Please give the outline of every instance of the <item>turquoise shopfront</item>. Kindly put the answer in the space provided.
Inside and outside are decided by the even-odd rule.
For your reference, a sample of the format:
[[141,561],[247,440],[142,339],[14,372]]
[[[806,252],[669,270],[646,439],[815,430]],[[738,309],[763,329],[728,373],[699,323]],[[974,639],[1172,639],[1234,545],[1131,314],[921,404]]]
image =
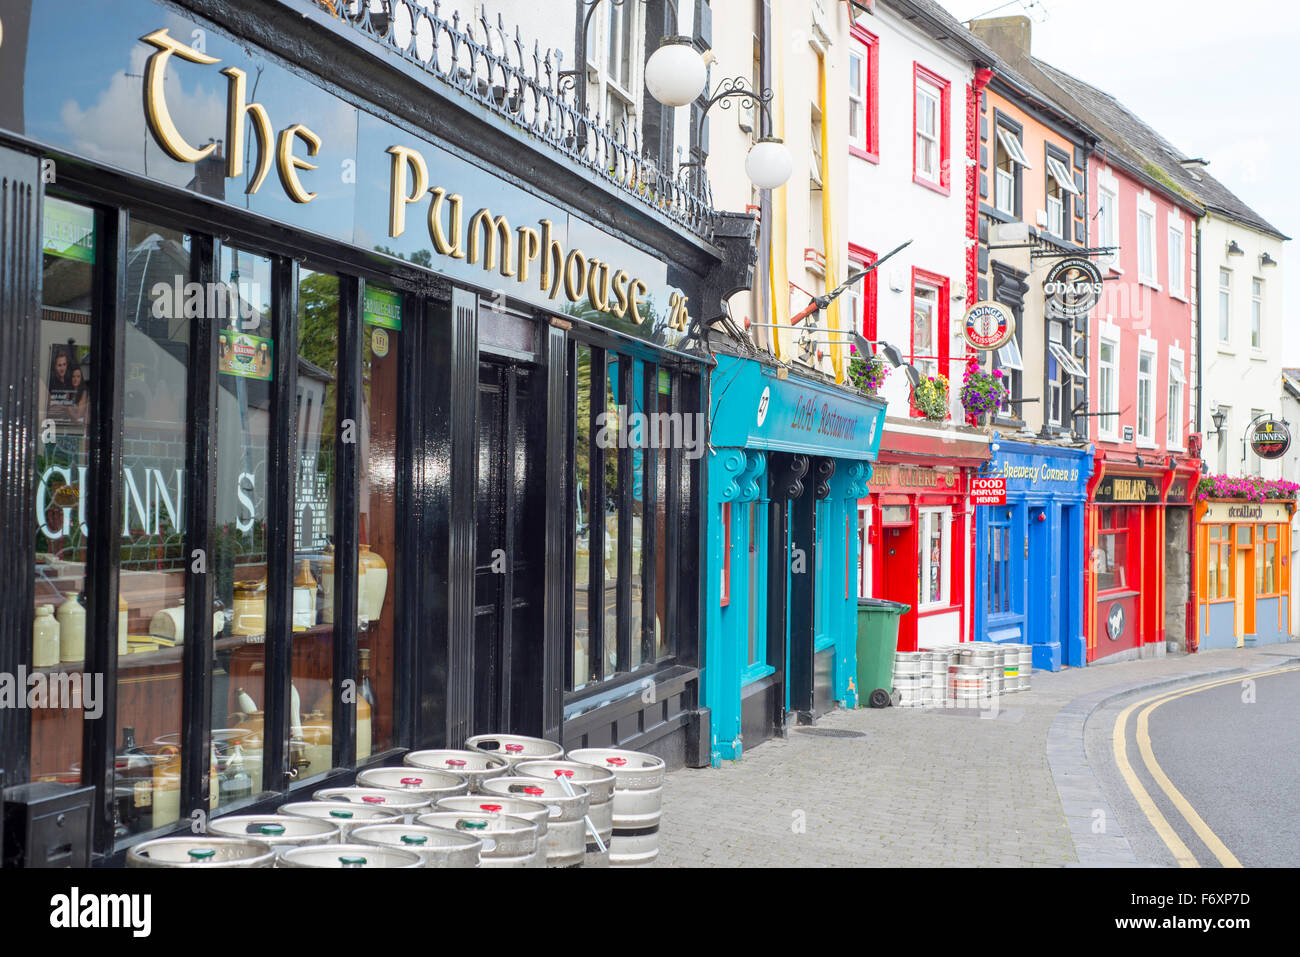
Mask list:
[[1034,668],[1058,671],[1062,665],[1081,666],[1085,664],[1083,601],[1084,519],[1088,480],[1092,473],[1092,450],[1055,445],[1007,442],[995,434],[991,458],[980,478],[1004,479],[1006,487],[1005,504],[977,505],[975,639],[1033,645]]
[[741,758],[743,750],[785,730],[789,716],[808,723],[837,705],[856,707],[857,501],[865,495],[882,436],[885,408],[883,401],[842,390],[827,381],[791,374],[785,367],[721,353],[711,383],[708,489],[704,702],[711,710],[711,762]]

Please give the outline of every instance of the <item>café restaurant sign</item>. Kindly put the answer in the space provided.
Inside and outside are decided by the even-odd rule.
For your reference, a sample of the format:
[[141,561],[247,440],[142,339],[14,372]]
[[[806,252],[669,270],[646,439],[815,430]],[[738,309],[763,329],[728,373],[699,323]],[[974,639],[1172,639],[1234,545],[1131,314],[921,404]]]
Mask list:
[[1101,504],[1156,504],[1161,502],[1161,490],[1155,481],[1147,477],[1135,476],[1111,475],[1102,479],[1094,494],[1094,501]]
[[269,220],[430,269],[457,280],[674,348],[684,339],[700,276],[580,218],[546,199],[546,185],[489,169],[394,122],[367,113],[244,41],[232,40],[222,26],[149,0],[116,0],[111,4],[86,4],[77,0],[45,0],[31,5],[27,29],[4,36],[4,58],[23,65],[19,81],[0,85],[0,126],[58,153],[88,159]]
[[756,361],[720,354],[712,382],[727,384],[722,388],[715,387],[711,402],[710,444],[715,447],[744,447],[874,461],[883,432],[884,402],[841,391],[827,384],[794,376],[782,379]]

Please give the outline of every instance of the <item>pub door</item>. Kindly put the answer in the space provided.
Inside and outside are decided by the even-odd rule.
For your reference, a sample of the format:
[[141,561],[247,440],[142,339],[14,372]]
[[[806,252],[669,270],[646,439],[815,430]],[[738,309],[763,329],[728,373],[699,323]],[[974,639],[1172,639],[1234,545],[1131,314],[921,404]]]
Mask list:
[[542,680],[544,632],[539,623],[542,619],[544,518],[545,406],[544,378],[535,368],[518,362],[480,362],[477,426],[474,631],[472,657],[472,733],[518,733],[539,736],[542,732]]

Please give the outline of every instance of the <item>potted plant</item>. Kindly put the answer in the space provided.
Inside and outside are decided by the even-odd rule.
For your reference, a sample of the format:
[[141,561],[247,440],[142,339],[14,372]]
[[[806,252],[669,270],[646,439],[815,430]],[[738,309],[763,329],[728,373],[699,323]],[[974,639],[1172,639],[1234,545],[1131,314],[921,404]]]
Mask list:
[[848,368],[848,381],[860,391],[873,396],[878,395],[890,371],[882,358],[876,355],[864,356],[857,356],[855,346],[850,346],[851,357]]
[[986,425],[994,412],[1002,403],[1005,398],[1002,370],[984,371],[975,357],[971,357],[966,366],[960,397],[968,422],[973,425]]
[[915,408],[931,421],[941,421],[947,418],[949,413],[949,381],[944,375],[925,378],[913,389],[912,401]]

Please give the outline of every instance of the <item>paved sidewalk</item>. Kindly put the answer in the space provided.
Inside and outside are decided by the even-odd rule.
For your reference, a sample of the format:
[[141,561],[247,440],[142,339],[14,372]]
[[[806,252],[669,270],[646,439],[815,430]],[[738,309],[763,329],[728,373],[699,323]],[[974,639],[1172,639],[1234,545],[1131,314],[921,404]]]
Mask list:
[[1031,690],[1002,697],[996,719],[965,710],[864,709],[831,713],[811,729],[792,729],[788,739],[767,741],[720,769],[687,769],[669,774],[665,787],[659,866],[1065,866],[1080,863],[1048,755],[1048,735],[1057,714],[1083,695],[1101,699],[1135,685],[1226,669],[1254,669],[1277,664],[1280,655],[1300,654],[1300,641],[1287,644],[1100,665],[1055,673],[1034,671]]

